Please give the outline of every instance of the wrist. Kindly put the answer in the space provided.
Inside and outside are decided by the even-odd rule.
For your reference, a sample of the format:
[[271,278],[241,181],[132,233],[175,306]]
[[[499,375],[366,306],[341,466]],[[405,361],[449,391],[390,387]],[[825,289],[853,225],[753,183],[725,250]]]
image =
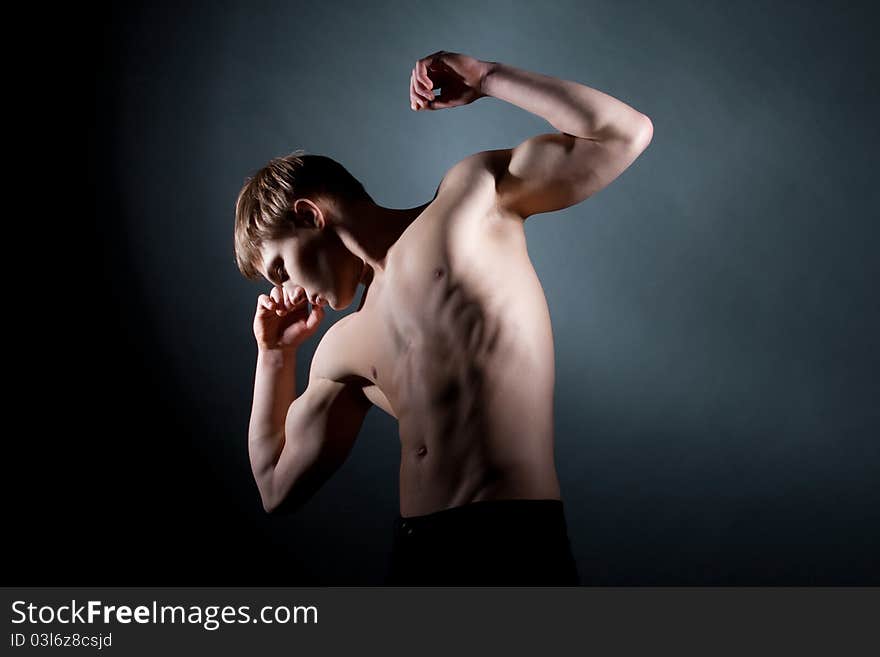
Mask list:
[[258,359],[266,364],[280,366],[295,360],[297,348],[288,348],[271,347],[264,345],[258,345]]
[[479,86],[478,90],[482,97],[489,95],[486,90],[486,80],[496,69],[498,65],[498,62],[480,60],[481,69],[480,73]]

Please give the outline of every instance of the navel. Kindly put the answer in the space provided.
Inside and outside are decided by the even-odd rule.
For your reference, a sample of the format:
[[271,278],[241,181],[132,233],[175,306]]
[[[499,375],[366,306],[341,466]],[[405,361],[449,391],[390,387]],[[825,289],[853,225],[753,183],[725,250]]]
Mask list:
[[419,456],[423,456],[427,453],[427,449],[425,445],[422,445],[418,448],[417,453]]
[[373,380],[377,380],[377,370],[375,366],[373,365],[371,368],[371,372]]
[[434,275],[435,279],[439,279],[443,277],[444,273],[444,269],[441,267],[437,267],[434,271]]

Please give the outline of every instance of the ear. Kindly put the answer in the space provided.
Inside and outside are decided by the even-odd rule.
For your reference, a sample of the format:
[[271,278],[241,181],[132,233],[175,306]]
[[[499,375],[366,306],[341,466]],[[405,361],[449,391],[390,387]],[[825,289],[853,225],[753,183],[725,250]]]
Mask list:
[[319,206],[307,198],[295,199],[292,209],[295,225],[301,227],[323,229],[325,222],[323,212]]

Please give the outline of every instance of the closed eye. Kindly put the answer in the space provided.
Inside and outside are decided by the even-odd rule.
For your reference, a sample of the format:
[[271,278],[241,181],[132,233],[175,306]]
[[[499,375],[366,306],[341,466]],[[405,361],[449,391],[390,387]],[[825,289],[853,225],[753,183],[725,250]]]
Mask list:
[[275,264],[274,268],[271,268],[271,273],[275,276],[275,280],[271,281],[276,285],[281,286],[283,282],[287,279],[287,276],[283,264],[283,260],[277,258],[273,264]]

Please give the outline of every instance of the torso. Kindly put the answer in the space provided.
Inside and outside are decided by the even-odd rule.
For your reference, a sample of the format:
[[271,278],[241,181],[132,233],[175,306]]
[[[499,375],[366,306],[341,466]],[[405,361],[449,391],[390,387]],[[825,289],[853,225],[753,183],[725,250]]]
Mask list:
[[484,499],[561,498],[554,462],[553,429],[554,349],[550,317],[543,290],[528,255],[522,218],[501,212],[496,203],[492,150],[464,159],[449,170],[434,199],[396,241],[388,255],[385,270],[372,281],[361,309],[339,321],[324,337],[345,348],[324,351],[339,354],[332,368],[335,378],[360,387],[370,401],[398,419],[401,450],[400,477],[400,511],[403,516],[420,515]]

